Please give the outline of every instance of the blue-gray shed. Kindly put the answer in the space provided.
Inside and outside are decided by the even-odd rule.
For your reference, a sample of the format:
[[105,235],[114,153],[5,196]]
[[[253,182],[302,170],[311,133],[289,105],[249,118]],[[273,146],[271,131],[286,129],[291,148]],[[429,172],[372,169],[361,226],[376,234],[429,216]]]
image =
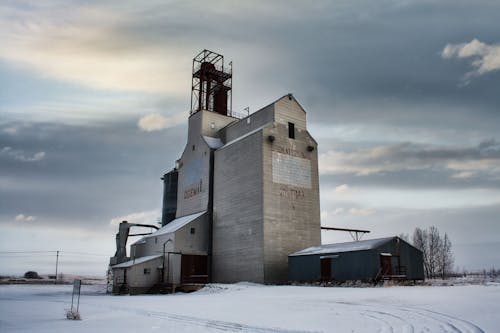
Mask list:
[[289,255],[289,280],[302,282],[325,281],[345,281],[350,280],[377,281],[383,279],[418,280],[424,280],[423,257],[422,252],[405,241],[398,237],[383,238],[342,243],[329,244],[310,247]]

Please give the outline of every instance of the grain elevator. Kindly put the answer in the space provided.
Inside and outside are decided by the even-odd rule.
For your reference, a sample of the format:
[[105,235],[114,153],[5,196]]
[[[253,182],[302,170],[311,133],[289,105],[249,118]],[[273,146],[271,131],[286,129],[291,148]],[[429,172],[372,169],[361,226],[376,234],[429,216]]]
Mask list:
[[[113,290],[117,293],[122,292],[139,293],[165,290],[172,291],[178,286],[211,282],[226,282],[249,281],[260,283],[285,283],[288,278],[288,255],[321,242],[317,143],[307,130],[306,112],[292,94],[283,96],[252,114],[242,115],[232,111],[232,64],[224,64],[224,56],[204,49],[193,59],[191,104],[186,145],[174,167],[162,177],[164,188],[161,228],[143,236],[130,246],[130,257],[120,251],[110,260],[113,276]],[[117,236],[117,244],[124,241]]]

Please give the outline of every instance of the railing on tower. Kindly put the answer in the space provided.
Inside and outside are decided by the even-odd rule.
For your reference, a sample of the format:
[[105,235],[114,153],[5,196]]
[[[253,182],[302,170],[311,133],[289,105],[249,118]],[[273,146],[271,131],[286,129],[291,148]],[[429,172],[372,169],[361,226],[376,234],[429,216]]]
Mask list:
[[192,83],[191,106],[190,115],[202,110],[206,110],[218,113],[224,115],[232,116],[232,61],[228,65],[229,69],[224,67],[224,57],[217,53],[205,49],[194,57],[192,67]]

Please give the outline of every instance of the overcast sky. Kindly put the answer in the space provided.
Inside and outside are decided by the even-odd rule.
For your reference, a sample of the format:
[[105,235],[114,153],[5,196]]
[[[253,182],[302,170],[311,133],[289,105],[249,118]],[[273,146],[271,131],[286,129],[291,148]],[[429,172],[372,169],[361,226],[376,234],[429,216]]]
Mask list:
[[[0,251],[37,251],[62,250],[61,271],[104,274],[108,257],[114,255],[117,223],[123,219],[154,224],[161,214],[162,174],[172,168],[186,141],[192,58],[204,48],[221,53],[234,64],[233,95],[234,111],[249,107],[252,112],[287,93],[293,93],[307,111],[309,132],[319,141],[322,225],[371,229],[368,238],[391,236],[434,225],[451,237],[458,267],[472,269],[500,267],[500,7],[499,1],[464,1],[459,0],[351,1],[198,1],[44,1],[1,1],[0,13]],[[49,273],[55,260],[53,255],[0,254],[0,273],[22,273],[30,268]],[[323,243],[351,240],[347,234],[323,233]]]

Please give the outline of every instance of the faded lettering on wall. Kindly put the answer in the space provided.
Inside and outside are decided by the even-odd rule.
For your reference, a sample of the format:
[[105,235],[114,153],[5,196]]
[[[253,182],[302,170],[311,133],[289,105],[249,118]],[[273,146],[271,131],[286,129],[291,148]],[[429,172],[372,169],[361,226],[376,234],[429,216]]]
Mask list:
[[305,197],[305,193],[303,189],[290,188],[286,186],[282,186],[280,187],[280,191],[279,193],[281,198],[296,200],[300,200],[304,198]]
[[197,195],[201,192],[202,192],[202,181],[200,178],[199,182],[196,183],[188,186],[188,188],[184,190],[184,199],[188,199]]
[[272,164],[273,182],[282,184],[311,189],[311,161],[307,159],[295,156],[291,154],[286,154],[274,151],[272,153]]

